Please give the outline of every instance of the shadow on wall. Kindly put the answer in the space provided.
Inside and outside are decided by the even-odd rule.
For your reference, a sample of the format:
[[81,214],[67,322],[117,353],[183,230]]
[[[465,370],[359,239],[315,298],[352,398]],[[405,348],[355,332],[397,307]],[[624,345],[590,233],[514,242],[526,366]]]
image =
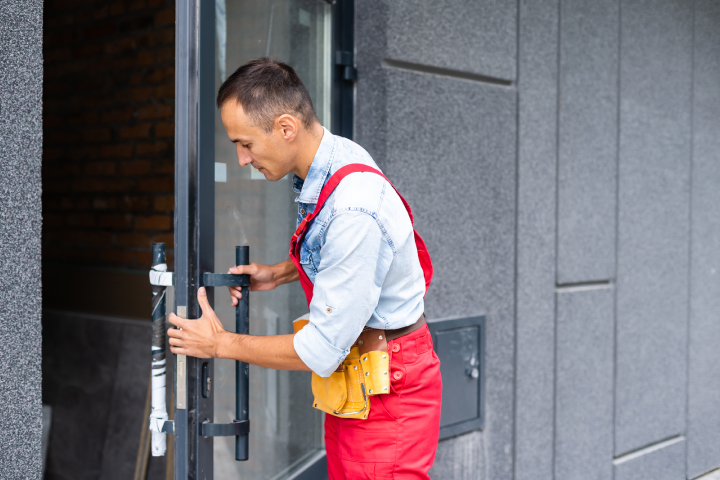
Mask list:
[[[140,321],[100,320],[96,318],[44,312],[43,345],[43,403],[52,406],[52,421],[45,476],[45,480],[125,480],[134,479],[161,480],[165,478],[167,457],[149,457],[149,448],[140,451],[141,436],[146,427],[144,421],[147,406],[150,369],[149,353],[151,326]],[[143,476],[137,465],[145,465],[147,470]]]

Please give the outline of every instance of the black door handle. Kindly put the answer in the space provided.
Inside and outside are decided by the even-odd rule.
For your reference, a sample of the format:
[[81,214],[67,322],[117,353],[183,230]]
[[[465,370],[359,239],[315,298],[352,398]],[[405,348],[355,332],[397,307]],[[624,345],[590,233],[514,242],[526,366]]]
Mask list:
[[[249,450],[249,365],[244,362],[236,361],[236,418],[232,424],[201,424],[201,436],[223,436],[236,435],[236,447],[235,458],[239,461],[247,461]],[[201,286],[210,287],[219,287],[236,286],[241,287],[242,298],[238,302],[236,309],[236,334],[249,334],[249,275],[218,274],[206,272],[201,277]],[[249,265],[249,246],[236,246],[236,265]]]
[[[202,277],[201,286],[208,287],[228,287],[241,286],[239,287],[249,286],[249,275],[221,274],[205,272]],[[246,247],[235,247],[238,248],[248,248]]]

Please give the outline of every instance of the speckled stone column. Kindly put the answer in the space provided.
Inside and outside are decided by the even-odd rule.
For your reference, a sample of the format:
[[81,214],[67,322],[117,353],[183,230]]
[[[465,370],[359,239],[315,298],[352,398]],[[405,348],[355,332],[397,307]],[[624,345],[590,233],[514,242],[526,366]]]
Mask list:
[[0,3],[0,473],[4,479],[40,479],[42,470],[41,449],[41,265],[40,261],[41,217],[42,87],[43,72],[42,61],[42,0],[7,0]]

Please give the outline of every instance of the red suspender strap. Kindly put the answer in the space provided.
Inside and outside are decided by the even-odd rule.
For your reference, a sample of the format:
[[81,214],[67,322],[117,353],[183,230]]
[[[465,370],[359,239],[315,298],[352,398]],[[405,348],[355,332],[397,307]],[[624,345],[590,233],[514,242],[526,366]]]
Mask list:
[[[374,173],[381,176],[393,187],[405,206],[414,229],[414,221],[410,206],[388,179],[378,169],[362,164],[350,164],[341,168],[328,179],[319,196],[315,209],[301,222],[293,236],[291,242],[290,255],[298,270],[299,276],[309,304],[312,298],[313,285],[300,263],[300,246],[310,223],[321,210],[325,202],[335,189],[343,178],[352,173],[361,172]],[[420,264],[424,275],[426,291],[429,287],[433,273],[432,262],[424,242],[415,229],[414,236]]]

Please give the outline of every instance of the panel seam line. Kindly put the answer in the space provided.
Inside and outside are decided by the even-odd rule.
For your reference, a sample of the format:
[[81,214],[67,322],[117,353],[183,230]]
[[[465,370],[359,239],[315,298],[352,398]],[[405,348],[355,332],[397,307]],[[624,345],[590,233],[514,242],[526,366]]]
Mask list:
[[597,290],[612,289],[615,287],[615,283],[611,281],[602,281],[600,282],[585,282],[574,284],[567,284],[557,285],[555,289],[556,293],[564,293],[571,292],[588,291]]
[[514,310],[513,335],[513,379],[512,430],[512,456],[511,460],[512,472],[512,479],[517,480],[518,458],[517,438],[518,422],[518,400],[517,396],[519,375],[518,366],[518,340],[519,322],[518,309],[520,292],[519,283],[519,265],[518,256],[519,252],[520,200],[520,165],[521,159],[520,144],[521,140],[520,123],[520,92],[519,85],[521,73],[520,69],[521,35],[521,0],[516,1],[516,83],[517,87],[515,93],[516,126],[515,137],[515,182],[516,186],[515,195],[514,267],[514,297],[513,306]]
[[442,76],[502,87],[515,87],[515,83],[509,80],[496,77],[446,68],[386,58],[381,63],[383,67],[396,69]]
[[683,434],[674,436],[624,454],[613,459],[613,465],[616,466],[622,464],[640,457],[660,450],[680,442],[684,441],[686,437]]
[[[695,51],[696,17],[697,2],[693,0],[692,33],[692,42],[690,80],[690,118],[689,147],[690,151],[688,185],[688,268],[686,340],[685,419],[685,433],[689,438],[690,420],[690,366],[691,356],[690,352],[692,312],[693,248],[693,190],[694,158],[694,121]],[[689,473],[690,464],[689,459],[689,442],[685,442],[685,478]]]

